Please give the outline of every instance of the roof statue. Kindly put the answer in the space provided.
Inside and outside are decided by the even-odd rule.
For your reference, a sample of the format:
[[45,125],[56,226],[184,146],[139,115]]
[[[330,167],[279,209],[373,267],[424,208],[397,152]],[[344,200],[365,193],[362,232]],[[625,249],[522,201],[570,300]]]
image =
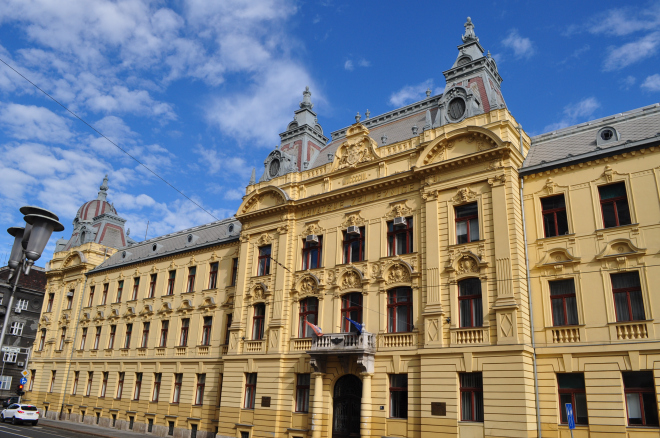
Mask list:
[[465,29],[465,33],[462,37],[462,41],[465,43],[473,41],[479,41],[474,32],[474,26],[471,20],[471,17],[467,17],[467,21],[464,25]]
[[108,184],[108,174],[106,174],[103,180],[103,182],[98,193],[97,201],[98,200],[105,201],[107,196],[107,190],[109,189]]
[[307,109],[311,110],[313,108],[313,104],[311,101],[311,93],[309,90],[309,86],[306,86],[305,90],[303,93],[303,101],[299,104],[301,109]]
[[253,168],[252,171],[249,183],[249,185],[252,185],[256,183],[256,168]]

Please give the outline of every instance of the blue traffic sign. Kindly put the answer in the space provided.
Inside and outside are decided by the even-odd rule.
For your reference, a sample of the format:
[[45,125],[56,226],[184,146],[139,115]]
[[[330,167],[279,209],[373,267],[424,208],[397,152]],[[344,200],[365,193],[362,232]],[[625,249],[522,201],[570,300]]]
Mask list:
[[27,382],[27,378],[24,377],[20,379],[20,384],[25,385]]
[[570,403],[566,403],[568,404],[565,404],[569,429],[575,429],[575,424],[573,411],[572,404]]

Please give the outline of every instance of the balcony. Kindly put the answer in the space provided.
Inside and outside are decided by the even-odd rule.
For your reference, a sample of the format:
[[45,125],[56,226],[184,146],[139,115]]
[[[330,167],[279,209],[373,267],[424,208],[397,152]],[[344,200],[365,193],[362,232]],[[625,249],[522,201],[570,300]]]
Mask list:
[[580,342],[580,332],[578,327],[558,327],[552,329],[552,343],[576,343]]
[[249,353],[261,353],[265,351],[265,342],[262,340],[246,340],[244,346],[244,352]]
[[376,336],[368,331],[361,334],[355,333],[341,333],[325,334],[320,337],[316,336],[312,337],[311,348],[307,353],[314,354],[322,353],[329,354],[341,354],[354,352],[359,353],[365,352],[374,353],[376,348]]
[[616,335],[616,340],[631,340],[646,339],[649,337],[647,323],[643,321],[637,322],[619,323],[615,325]]
[[417,348],[418,344],[418,334],[414,332],[408,332],[404,333],[385,333],[378,336],[378,350],[387,349],[398,349]]
[[457,345],[485,344],[489,343],[489,338],[488,327],[475,327],[473,328],[457,328],[451,330],[451,345]]

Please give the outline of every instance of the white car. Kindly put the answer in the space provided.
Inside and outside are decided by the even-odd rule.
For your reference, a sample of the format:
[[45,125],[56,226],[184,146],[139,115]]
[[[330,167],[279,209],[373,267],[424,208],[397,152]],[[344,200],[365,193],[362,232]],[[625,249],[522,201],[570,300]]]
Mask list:
[[11,419],[12,424],[29,422],[33,425],[37,425],[40,416],[40,412],[36,406],[27,404],[19,404],[15,403],[3,410],[0,414],[0,421],[5,422]]

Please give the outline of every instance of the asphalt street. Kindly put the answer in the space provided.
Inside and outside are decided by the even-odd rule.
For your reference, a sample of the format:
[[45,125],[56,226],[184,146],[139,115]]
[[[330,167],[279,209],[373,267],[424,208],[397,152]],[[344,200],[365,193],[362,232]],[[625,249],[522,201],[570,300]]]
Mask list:
[[18,425],[4,424],[0,423],[0,438],[90,438],[90,435],[64,430],[52,428],[40,425],[36,426],[24,425]]

